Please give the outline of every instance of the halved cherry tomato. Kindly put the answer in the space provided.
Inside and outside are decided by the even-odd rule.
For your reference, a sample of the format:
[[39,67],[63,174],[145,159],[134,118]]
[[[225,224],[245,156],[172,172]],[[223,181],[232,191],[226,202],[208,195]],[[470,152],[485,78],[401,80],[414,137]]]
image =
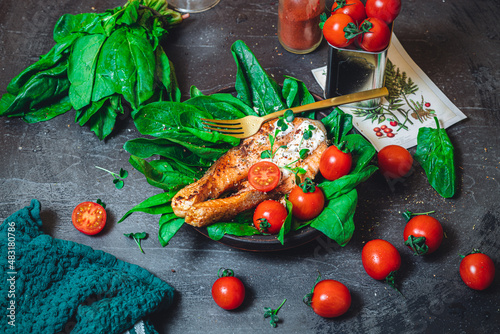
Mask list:
[[94,235],[100,232],[105,226],[107,217],[105,209],[100,205],[93,202],[88,201],[80,203],[76,206],[72,213],[72,222],[76,229],[85,234],[90,235]]
[[334,145],[332,145],[325,150],[321,157],[320,162],[320,171],[323,176],[327,179],[331,181],[335,180],[349,173],[351,169],[352,163],[352,156],[350,152],[346,153],[342,151]]
[[297,186],[293,189],[289,195],[289,201],[293,204],[292,215],[301,220],[310,220],[314,218],[320,214],[323,210],[325,202],[325,198],[323,193],[321,189],[313,184],[311,180],[310,183],[304,189],[304,184]]
[[263,192],[267,192],[273,190],[279,183],[281,175],[281,171],[277,165],[269,161],[261,161],[251,166],[248,175],[248,181],[255,189]]
[[350,16],[354,21],[357,24],[361,23],[366,17],[365,7],[361,0],[336,0],[332,7],[332,14],[342,13]]
[[277,234],[280,230],[288,214],[287,209],[280,203],[276,201],[272,200],[268,200],[259,204],[256,209],[253,216],[253,222],[255,227],[262,233]]

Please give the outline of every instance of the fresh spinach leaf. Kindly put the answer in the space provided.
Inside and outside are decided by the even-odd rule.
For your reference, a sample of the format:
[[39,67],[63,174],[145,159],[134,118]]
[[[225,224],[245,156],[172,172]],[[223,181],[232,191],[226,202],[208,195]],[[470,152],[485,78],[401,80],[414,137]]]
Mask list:
[[[68,96],[63,96],[60,101],[51,104],[45,107],[40,107],[40,108],[30,112],[23,116],[23,120],[28,123],[35,123],[49,120],[55,117],[65,113],[72,109],[72,105],[70,100]],[[2,108],[0,104],[0,110]]]
[[128,211],[117,223],[121,223],[123,221],[133,213],[136,212],[142,212],[150,214],[168,214],[173,212],[171,205],[171,201],[173,194],[166,192],[161,192],[161,193],[151,196]]
[[439,121],[435,116],[436,129],[428,127],[420,127],[417,138],[417,148],[414,157],[422,166],[432,187],[444,198],[450,198],[454,196],[456,189],[456,178],[454,156],[454,148],[447,134],[445,129],[440,127]]
[[255,227],[247,223],[235,222],[218,222],[211,225],[207,226],[207,229],[209,237],[214,240],[220,240],[226,234],[238,236],[248,236],[257,234],[261,234]]
[[178,231],[184,223],[184,219],[176,217],[174,214],[163,214],[160,218],[159,223],[159,227],[160,225],[158,237],[160,243],[163,247],[167,245],[171,239]]
[[235,87],[238,94],[237,97],[251,107],[261,116],[280,110],[286,109],[287,107],[282,98],[281,89],[274,79],[269,76],[261,66],[253,53],[243,41],[239,40],[233,43],[231,50],[237,65],[237,70]]
[[[291,108],[307,104],[314,103],[315,99],[307,89],[306,85],[301,81],[292,77],[286,76],[283,83],[283,87],[282,92],[287,104],[288,108]],[[301,113],[301,117],[304,117],[314,119],[315,115],[315,111]]]
[[277,240],[278,239],[282,245],[284,245],[285,239],[285,235],[289,233],[292,227],[292,211],[293,205],[287,198],[286,202],[286,206],[288,213],[288,214],[278,234]]
[[86,35],[79,38],[74,42],[73,50],[69,58],[68,69],[68,79],[70,80],[71,84],[69,91],[69,97],[74,108],[78,110],[90,104],[91,100],[94,82],[95,72],[101,48],[106,39],[106,36],[101,34],[96,34],[92,35]]
[[310,226],[317,229],[336,242],[342,247],[346,245],[352,237],[355,227],[353,219],[358,199],[357,191],[354,189],[349,192],[333,199],[330,199],[327,204],[322,213],[311,222]]
[[332,139],[334,144],[337,145],[342,141],[344,136],[346,136],[348,132],[352,130],[352,115],[344,113],[340,108],[334,108],[326,117],[322,119],[322,123],[324,124],[328,134],[328,137]]

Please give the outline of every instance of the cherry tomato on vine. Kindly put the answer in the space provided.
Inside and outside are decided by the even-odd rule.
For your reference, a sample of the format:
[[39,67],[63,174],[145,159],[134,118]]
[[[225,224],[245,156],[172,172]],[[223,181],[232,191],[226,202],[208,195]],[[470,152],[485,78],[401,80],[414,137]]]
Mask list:
[[364,50],[370,52],[378,52],[384,50],[389,44],[391,35],[391,31],[385,22],[379,19],[373,17],[369,17],[363,21],[359,28],[362,32],[357,38],[357,44]]
[[327,179],[331,181],[335,180],[349,173],[351,169],[352,163],[352,156],[350,152],[346,153],[342,151],[336,146],[332,145],[325,150],[322,155],[320,159],[320,166],[319,166],[321,174]]
[[345,285],[338,281],[329,279],[319,281],[314,287],[310,299],[310,300],[305,303],[311,306],[314,312],[320,316],[326,318],[332,318],[340,316],[347,312],[351,304],[351,295],[349,290]]
[[488,255],[476,251],[462,258],[459,269],[460,275],[465,284],[469,287],[476,290],[483,290],[489,287],[493,282],[495,274],[495,267],[493,261]]
[[300,185],[295,187],[291,192],[288,199],[293,205],[292,212],[293,216],[301,220],[310,220],[314,218],[319,215],[322,211],[324,207],[325,201],[324,195],[321,189],[312,183],[311,179],[307,179]]
[[394,127],[398,125],[398,122],[396,121],[390,121],[390,125]]
[[243,303],[245,296],[245,288],[241,280],[235,277],[233,271],[229,269],[224,269],[219,269],[218,278],[214,283],[211,291],[213,299],[217,305],[226,310],[232,310],[237,308]]
[[365,270],[369,276],[377,280],[385,280],[389,281],[393,280],[394,273],[400,268],[401,262],[401,258],[399,252],[392,244],[385,240],[379,239],[375,239],[366,243],[362,250],[362,262]]
[[438,249],[442,242],[444,234],[441,223],[436,219],[427,215],[416,215],[407,222],[403,232],[403,237],[406,245],[413,250],[414,254],[417,255],[431,254]]
[[94,235],[100,232],[104,227],[106,223],[107,215],[104,207],[99,204],[92,202],[87,201],[81,203],[76,206],[72,213],[72,222],[75,228],[81,232],[88,235]]
[[363,21],[366,17],[365,7],[363,3],[359,0],[336,0],[332,7],[332,14],[336,14],[341,13],[348,15],[353,19],[356,24],[358,24]]
[[255,189],[263,192],[267,192],[273,190],[279,184],[281,176],[281,171],[277,165],[269,161],[260,161],[250,167],[248,175],[248,181]]
[[253,218],[253,222],[255,227],[262,233],[277,234],[280,230],[288,214],[287,208],[280,203],[276,201],[272,200],[266,200],[258,205],[254,213]]
[[406,175],[410,170],[412,166],[413,162],[413,158],[409,152],[404,148],[398,145],[388,145],[379,151],[377,156],[378,160],[378,165],[381,172],[384,176],[393,179],[400,178]]
[[372,17],[377,18],[383,21],[387,24],[392,23],[399,14],[401,10],[401,0],[367,0],[365,6],[366,13],[367,17]]
[[358,30],[354,21],[349,15],[340,13],[331,15],[325,22],[323,26],[323,32],[324,36],[328,43],[333,46],[341,48],[349,45],[353,43],[354,41],[355,34]]

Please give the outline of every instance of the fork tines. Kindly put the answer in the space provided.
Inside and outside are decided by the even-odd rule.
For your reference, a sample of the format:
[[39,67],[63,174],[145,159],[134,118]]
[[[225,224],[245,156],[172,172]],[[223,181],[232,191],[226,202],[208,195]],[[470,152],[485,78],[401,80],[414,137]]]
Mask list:
[[218,120],[206,119],[202,119],[203,126],[204,124],[206,129],[212,131],[216,131],[225,134],[243,134],[243,128],[241,124],[238,120]]

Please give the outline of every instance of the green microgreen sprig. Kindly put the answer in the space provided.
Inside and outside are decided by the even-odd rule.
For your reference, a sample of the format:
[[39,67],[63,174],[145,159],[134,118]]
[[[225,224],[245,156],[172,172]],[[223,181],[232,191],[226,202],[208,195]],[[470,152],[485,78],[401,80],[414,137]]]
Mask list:
[[279,311],[285,303],[287,299],[285,298],[278,308],[276,309],[272,309],[269,307],[265,307],[264,309],[265,313],[264,314],[264,318],[270,318],[270,323],[273,328],[276,328],[279,321],[279,319],[277,315]]
[[147,237],[147,233],[146,232],[143,232],[139,233],[132,233],[124,234],[124,236],[131,238],[135,241],[139,248],[142,253],[144,253],[144,252],[141,245],[141,240],[145,239]]
[[122,189],[124,185],[124,181],[123,181],[128,175],[128,171],[122,168],[120,169],[119,173],[115,173],[101,167],[97,166],[95,166],[95,167],[104,171],[110,174],[114,177],[113,182],[114,183],[116,188],[118,189]]

